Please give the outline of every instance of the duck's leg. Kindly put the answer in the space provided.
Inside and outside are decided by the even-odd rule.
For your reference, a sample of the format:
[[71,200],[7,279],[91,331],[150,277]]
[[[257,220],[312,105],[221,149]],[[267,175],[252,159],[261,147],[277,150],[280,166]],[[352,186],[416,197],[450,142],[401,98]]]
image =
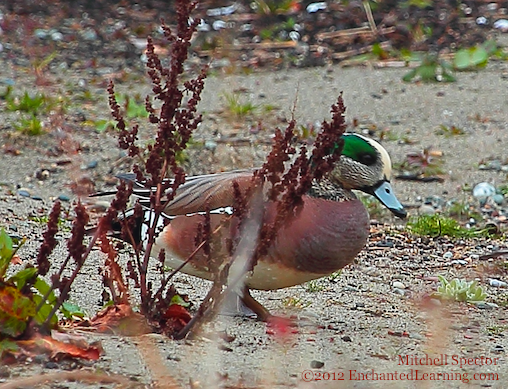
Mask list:
[[246,305],[243,301],[241,297],[241,292],[234,292],[232,291],[226,296],[220,308],[220,315],[229,316],[238,316],[242,317],[255,318],[257,317],[257,313],[256,313],[248,307]]
[[270,312],[262,305],[258,302],[251,296],[250,291],[246,286],[243,290],[243,295],[240,300],[245,304],[245,306],[251,310],[256,314],[258,319],[262,321],[268,321],[272,316]]

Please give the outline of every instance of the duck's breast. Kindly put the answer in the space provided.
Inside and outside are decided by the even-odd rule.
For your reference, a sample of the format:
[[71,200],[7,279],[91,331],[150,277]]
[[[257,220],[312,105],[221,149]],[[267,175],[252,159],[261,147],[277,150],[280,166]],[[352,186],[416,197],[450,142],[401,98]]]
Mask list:
[[277,241],[266,260],[285,264],[304,272],[310,272],[324,274],[329,274],[351,263],[367,242],[369,231],[369,216],[363,204],[357,199],[340,202],[309,197],[305,197],[303,208],[298,216],[288,227],[281,229],[278,234]]

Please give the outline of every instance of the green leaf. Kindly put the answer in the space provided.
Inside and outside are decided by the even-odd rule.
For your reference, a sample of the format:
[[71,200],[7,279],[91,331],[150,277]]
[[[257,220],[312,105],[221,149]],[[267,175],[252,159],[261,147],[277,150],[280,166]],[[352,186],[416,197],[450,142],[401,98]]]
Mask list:
[[453,62],[454,63],[454,67],[459,70],[463,70],[468,68],[470,64],[470,58],[469,51],[465,49],[461,49],[455,54]]
[[8,279],[8,282],[15,283],[18,289],[20,290],[25,286],[27,281],[32,278],[37,274],[37,268],[30,267],[19,271]]
[[172,297],[170,305],[177,304],[175,305],[180,305],[184,307],[189,307],[190,305],[190,303],[185,301],[180,295],[177,294]]
[[3,228],[0,231],[0,281],[4,278],[6,271],[14,254],[13,248],[13,244],[12,240],[8,234],[7,234]]
[[100,119],[100,120],[95,121],[94,123],[96,131],[100,133],[105,131],[110,128],[114,128],[115,127],[115,123],[111,120]]
[[456,80],[456,78],[452,75],[447,72],[443,72],[442,77],[443,81],[446,82],[455,82]]
[[8,339],[2,339],[4,340],[0,340],[0,358],[1,358],[4,352],[14,352],[18,350],[19,349],[18,345],[14,342]]
[[470,53],[471,57],[471,66],[479,67],[483,67],[487,64],[489,56],[488,52],[483,47],[479,46],[472,48]]
[[86,315],[78,305],[67,302],[63,302],[60,308],[60,312],[64,315],[64,317],[68,319],[72,319],[73,317],[77,317],[82,318]]
[[16,287],[4,284],[0,284],[0,333],[2,333],[14,337],[21,335],[26,328],[29,318],[35,316],[35,306],[34,302],[20,292]]
[[413,80],[416,76],[418,69],[419,68],[415,68],[411,70],[408,73],[403,76],[402,80],[405,82],[409,82]]
[[419,74],[423,82],[436,81],[436,77],[437,71],[436,73],[437,68],[437,64],[433,63],[429,64],[422,64],[419,68],[418,74]]
[[[34,316],[37,323],[40,324],[44,323],[50,314],[53,308],[53,305],[46,302],[44,302]],[[34,303],[38,306],[42,301],[42,296],[38,295],[33,295],[33,299]],[[54,326],[56,325],[58,320],[56,316],[57,315],[53,315],[50,321],[50,325]]]
[[41,297],[44,296],[51,290],[51,291],[48,297],[48,301],[51,305],[52,304],[56,301],[56,297],[49,284],[43,279],[39,277],[34,284],[35,289],[40,293]]

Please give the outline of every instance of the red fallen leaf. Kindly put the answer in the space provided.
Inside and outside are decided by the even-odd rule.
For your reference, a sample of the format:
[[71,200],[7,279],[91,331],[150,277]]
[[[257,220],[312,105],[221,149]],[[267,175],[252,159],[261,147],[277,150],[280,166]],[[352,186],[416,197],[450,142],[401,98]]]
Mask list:
[[88,345],[84,347],[74,344],[66,343],[56,340],[51,337],[38,335],[35,338],[27,340],[17,341],[16,344],[25,351],[35,354],[39,354],[42,352],[51,352],[51,359],[60,360],[67,358],[79,358],[91,360],[98,360],[103,351],[99,343]]
[[183,329],[188,323],[192,318],[188,311],[182,306],[177,304],[173,304],[168,307],[168,309],[164,312],[163,317],[166,321],[164,324],[164,328],[163,332],[167,334],[173,334]]
[[117,305],[109,306],[97,314],[90,322],[90,326],[94,328],[99,332],[120,334],[130,336],[152,333],[152,329],[148,324],[145,319],[141,314],[134,312],[129,304],[119,304]]
[[22,261],[18,255],[13,255],[15,256],[12,256],[11,260],[11,264],[22,264]]

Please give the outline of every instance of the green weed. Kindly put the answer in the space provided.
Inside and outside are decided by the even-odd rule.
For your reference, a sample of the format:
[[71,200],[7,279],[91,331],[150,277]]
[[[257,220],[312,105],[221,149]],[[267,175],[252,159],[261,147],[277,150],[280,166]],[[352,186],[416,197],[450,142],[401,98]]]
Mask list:
[[451,137],[465,134],[465,131],[462,129],[453,125],[449,127],[448,127],[444,125],[440,125],[438,129],[435,132],[436,135],[442,135],[446,137]]
[[48,98],[43,94],[37,93],[32,96],[25,91],[21,98],[18,98],[10,96],[7,100],[6,98],[7,103],[6,108],[10,111],[20,111],[33,114],[40,114],[43,109],[44,109],[48,102]]
[[319,281],[321,280],[311,280],[305,284],[306,288],[306,291],[310,293],[313,293],[321,291],[325,289],[325,286]]
[[490,40],[470,48],[458,50],[454,55],[453,66],[457,71],[477,70],[485,67],[487,64],[490,57],[495,56],[501,58],[506,57],[501,48],[499,48],[496,42],[492,40]]
[[250,101],[244,102],[241,101],[240,94],[236,92],[231,93],[224,93],[223,95],[226,101],[226,107],[229,112],[233,115],[239,118],[245,117],[245,116],[253,114],[259,107],[251,102]]
[[[39,276],[37,268],[28,266],[16,272],[7,279],[7,271],[17,250],[24,244],[25,238],[16,243],[4,230],[0,228],[0,339],[5,336],[16,338],[24,333],[29,323],[33,320],[38,324],[42,324],[47,321],[57,301],[56,296],[47,282]],[[67,318],[84,316],[77,305],[66,303],[60,307],[60,311]],[[50,327],[56,326],[57,318],[54,314],[49,320]],[[5,350],[5,344],[0,345],[0,351]]]
[[472,229],[467,229],[463,227],[454,219],[437,214],[433,215],[421,215],[410,218],[407,224],[409,231],[417,235],[424,236],[445,236],[461,238],[483,236],[487,236],[490,234],[485,230]]
[[337,282],[337,279],[340,278],[341,274],[342,274],[342,270],[339,270],[335,272],[326,277],[330,282]]
[[455,77],[451,73],[453,70],[452,66],[447,62],[439,59],[437,55],[426,54],[423,58],[419,66],[409,71],[402,79],[404,82],[419,81],[426,83],[435,82],[452,82],[456,81]]
[[508,330],[508,326],[506,325],[495,325],[486,328],[486,333],[490,335],[498,336],[502,336],[502,333],[507,330]]
[[287,308],[292,308],[303,309],[311,305],[311,302],[304,302],[302,299],[294,297],[286,297],[282,302],[283,306]]
[[33,114],[28,118],[22,117],[19,123],[14,124],[14,128],[22,133],[27,135],[34,136],[40,135],[44,133],[44,127],[42,122]]

